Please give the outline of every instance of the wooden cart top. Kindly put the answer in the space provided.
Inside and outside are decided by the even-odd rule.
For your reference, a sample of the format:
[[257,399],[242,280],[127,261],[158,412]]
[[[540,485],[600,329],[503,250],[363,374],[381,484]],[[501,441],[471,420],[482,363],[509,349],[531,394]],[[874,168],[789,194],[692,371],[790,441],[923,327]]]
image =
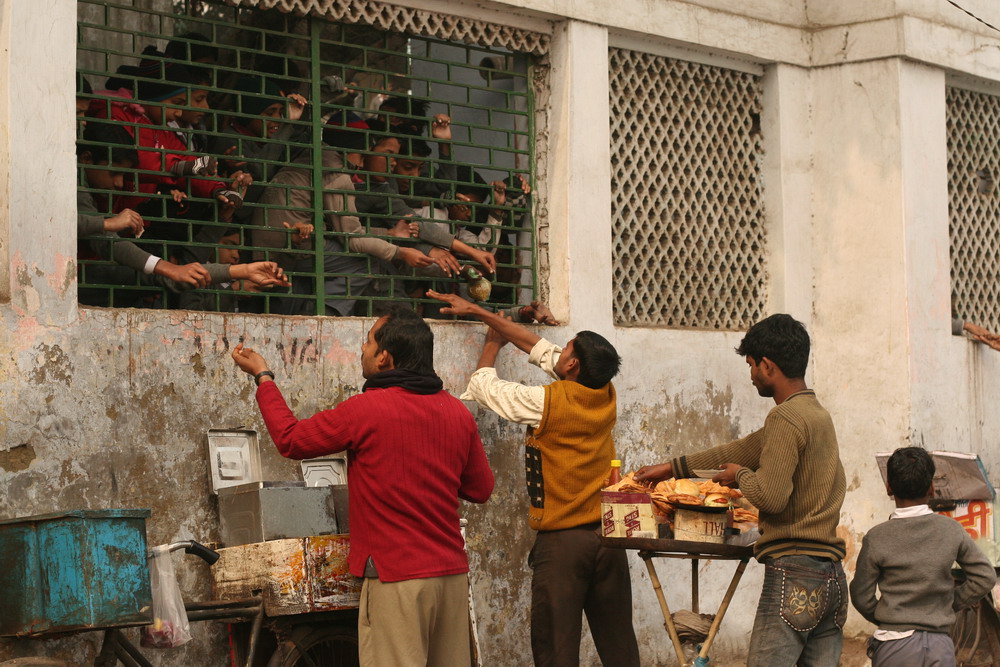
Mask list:
[[630,549],[694,558],[708,558],[722,560],[737,560],[750,559],[753,555],[753,547],[679,540],[629,537],[605,537],[600,537],[602,545],[611,548]]

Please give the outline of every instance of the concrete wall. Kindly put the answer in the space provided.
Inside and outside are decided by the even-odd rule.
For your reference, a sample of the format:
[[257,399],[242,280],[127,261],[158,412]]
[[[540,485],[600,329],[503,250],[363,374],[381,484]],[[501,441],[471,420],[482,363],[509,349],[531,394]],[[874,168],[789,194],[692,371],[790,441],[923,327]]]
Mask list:
[[[771,404],[757,397],[735,348],[740,334],[613,327],[612,313],[606,47],[625,44],[763,72],[765,96],[762,126],[766,152],[762,166],[769,233],[770,308],[790,312],[809,324],[815,347],[808,379],[835,418],[850,486],[841,526],[853,558],[862,534],[890,511],[871,454],[906,444],[979,452],[993,472],[1000,463],[1000,415],[988,409],[1000,394],[1000,355],[948,333],[949,299],[944,106],[945,70],[1000,80],[997,39],[938,3],[920,1],[812,3],[784,0],[678,2],[514,0],[490,3],[401,0],[405,3],[553,31],[547,133],[549,150],[539,174],[545,196],[549,274],[542,276],[556,312],[569,326],[544,332],[561,343],[582,327],[611,336],[626,360],[620,380],[619,448],[629,469],[741,435],[759,426]],[[361,379],[356,357],[368,320],[78,309],[75,304],[73,61],[75,3],[71,0],[0,0],[0,315],[6,323],[0,341],[0,518],[74,508],[151,507],[150,543],[187,538],[211,541],[218,537],[217,509],[209,491],[204,435],[208,428],[244,425],[264,431],[252,400],[252,386],[232,365],[227,351],[241,337],[264,353],[297,414],[308,415],[358,391]],[[489,665],[528,665],[526,555],[532,538],[525,519],[520,428],[476,411],[498,484],[494,498],[486,507],[467,507],[480,635]],[[435,324],[438,367],[450,391],[460,392],[476,358],[483,333],[475,324]],[[674,664],[644,567],[633,559],[635,622],[646,665]],[[750,628],[762,568],[752,563],[720,635],[712,664],[739,664]],[[0,642],[0,658],[32,654],[59,655],[77,664],[94,655],[96,637],[40,642]],[[221,664],[224,646],[220,633],[197,625],[195,643],[155,657],[159,665]],[[687,606],[689,574],[686,564],[666,561],[659,568],[674,607]],[[732,565],[702,564],[703,610],[719,601]],[[545,380],[509,350],[500,363],[502,375],[534,384]],[[297,468],[272,452],[264,435],[264,468],[268,478],[294,478]],[[196,596],[208,596],[204,568],[188,562],[182,570],[182,586]],[[870,629],[852,614],[847,634],[860,637]],[[592,645],[584,641],[583,665],[597,664]],[[989,2],[968,5],[995,22]],[[855,651],[843,664],[865,664]]]

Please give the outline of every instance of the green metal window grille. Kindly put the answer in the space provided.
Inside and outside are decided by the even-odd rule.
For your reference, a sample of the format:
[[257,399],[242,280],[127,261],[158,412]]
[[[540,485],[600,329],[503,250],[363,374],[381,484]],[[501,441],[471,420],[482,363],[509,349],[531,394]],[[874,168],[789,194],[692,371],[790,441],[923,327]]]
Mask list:
[[[78,126],[80,218],[79,300],[85,305],[324,315],[373,315],[386,303],[407,302],[432,317],[440,303],[424,297],[427,289],[478,296],[483,285],[469,276],[447,275],[437,264],[414,268],[403,260],[448,262],[447,249],[461,268],[496,265],[484,304],[501,309],[532,299],[537,291],[536,239],[531,218],[534,120],[531,55],[289,14],[199,1],[137,0],[122,2],[80,0],[78,7],[78,110],[87,109]],[[294,285],[261,291],[217,265],[277,261]],[[101,231],[102,219],[114,219],[125,206],[142,216],[142,233]],[[200,288],[162,276],[195,264],[208,269],[218,281]],[[254,177],[239,209],[221,203],[240,171]],[[206,155],[217,160],[217,173],[173,175]],[[122,263],[122,248],[160,258],[131,268]],[[451,139],[435,138],[437,113],[450,118]],[[313,226],[308,239],[296,223]],[[177,127],[166,125],[178,113]]]

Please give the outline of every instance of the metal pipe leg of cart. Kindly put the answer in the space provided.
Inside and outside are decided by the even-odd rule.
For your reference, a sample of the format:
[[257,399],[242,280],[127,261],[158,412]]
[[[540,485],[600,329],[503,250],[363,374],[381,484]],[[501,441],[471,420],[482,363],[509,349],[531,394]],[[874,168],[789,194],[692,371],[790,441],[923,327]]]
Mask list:
[[723,618],[733,597],[739,582],[749,562],[745,559],[739,562],[726,593],[710,628],[708,635],[703,643],[698,657],[702,659],[707,659],[712,644],[717,634]]
[[639,556],[644,560],[665,621],[665,627],[672,642],[677,656],[679,665],[683,667],[686,663],[682,646],[660,583],[653,562],[653,554],[649,552],[644,552],[640,551]]
[[251,667],[254,663],[255,655],[263,621],[264,615],[264,606],[261,602],[257,615],[254,618],[251,629],[247,652],[246,667]]

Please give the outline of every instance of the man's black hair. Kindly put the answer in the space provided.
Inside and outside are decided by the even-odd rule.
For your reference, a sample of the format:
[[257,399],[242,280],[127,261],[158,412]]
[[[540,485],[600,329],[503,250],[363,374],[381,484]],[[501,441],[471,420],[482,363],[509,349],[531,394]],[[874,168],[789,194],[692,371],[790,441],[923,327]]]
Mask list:
[[484,178],[469,165],[459,165],[456,169],[456,184],[454,189],[456,194],[460,193],[465,195],[474,197],[479,202],[489,202],[491,191]]
[[83,75],[77,74],[77,95],[89,95],[93,94],[93,89],[91,85],[87,79]]
[[435,374],[433,363],[433,333],[425,321],[411,309],[400,306],[393,306],[385,313],[386,321],[373,335],[379,350],[386,350],[392,355],[395,368],[413,371],[420,374],[431,375]]
[[[120,164],[124,162],[129,162],[134,166],[138,166],[138,157],[133,138],[124,127],[89,119],[83,134],[83,140],[77,144],[77,152],[78,156],[86,152],[90,153],[95,163]],[[111,144],[109,146],[96,144]],[[110,162],[108,159],[110,150]]]
[[616,350],[610,342],[602,336],[592,331],[579,331],[575,337],[573,347],[573,353],[580,365],[580,371],[576,381],[589,388],[597,389],[606,385],[618,374],[621,363],[621,359]]
[[424,159],[431,155],[431,150],[429,145],[423,139],[407,136],[397,136],[400,142],[400,150],[399,155],[403,157],[410,157],[414,159]]
[[164,50],[164,55],[172,59],[193,62],[208,59],[215,63],[219,57],[219,50],[206,35],[196,32],[189,32],[178,36],[167,44]]
[[931,456],[924,449],[917,447],[905,447],[896,449],[889,458],[887,464],[887,481],[894,497],[903,500],[917,500],[928,496],[935,472],[935,465]]
[[800,378],[804,377],[808,361],[810,346],[809,336],[803,324],[786,314],[775,314],[756,323],[747,332],[736,351],[738,355],[751,357],[758,365],[764,357],[772,360],[787,378]]

